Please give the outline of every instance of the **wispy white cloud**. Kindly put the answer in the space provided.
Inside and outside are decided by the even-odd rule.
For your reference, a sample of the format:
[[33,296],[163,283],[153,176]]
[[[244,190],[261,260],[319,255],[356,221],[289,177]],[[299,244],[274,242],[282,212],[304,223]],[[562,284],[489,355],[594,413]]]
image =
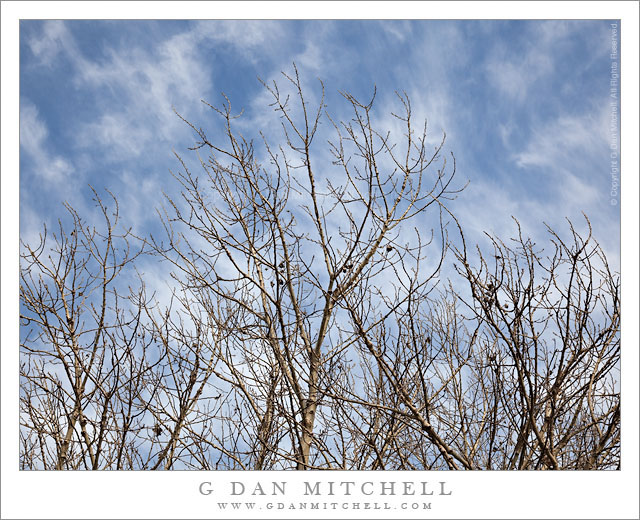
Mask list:
[[86,123],[87,127],[81,134],[88,136],[79,143],[90,147],[92,136],[103,138],[102,145],[115,152],[114,156],[120,158],[137,156],[148,151],[157,142],[168,144],[184,127],[171,109],[175,104],[181,111],[186,104],[192,105],[198,102],[210,88],[210,80],[198,49],[197,39],[188,34],[179,34],[162,43],[157,49],[149,50],[138,48],[110,52],[106,62],[88,62],[84,58],[76,60],[78,72],[75,81],[78,86],[102,89],[109,98],[108,102],[98,108],[100,112],[97,118]]
[[454,206],[454,211],[462,223],[465,234],[471,243],[483,243],[485,239],[484,232],[490,233],[505,239],[514,235],[516,227],[512,216],[520,222],[526,234],[533,235],[538,231],[542,231],[542,222],[545,217],[545,209],[535,199],[526,197],[527,188],[523,185],[509,185],[492,180],[484,176],[474,178],[463,194]]
[[[207,57],[199,51],[197,37],[187,32],[170,37],[156,45],[133,45],[129,47],[105,47],[103,58],[91,58],[83,52],[64,22],[47,23],[41,32],[32,37],[29,44],[37,58],[53,65],[55,60],[66,60],[71,66],[71,75],[67,80],[70,86],[90,97],[94,101],[70,115],[64,126],[74,163],[52,150],[47,141],[49,133],[42,117],[33,103],[23,100],[21,115],[21,146],[28,162],[22,169],[24,199],[43,196],[41,187],[30,184],[29,179],[44,178],[57,195],[49,200],[66,200],[84,214],[91,214],[91,205],[80,196],[89,181],[100,191],[106,186],[122,201],[121,212],[126,222],[138,231],[154,216],[153,208],[162,202],[162,191],[157,185],[161,178],[166,180],[173,147],[185,133],[185,126],[173,112],[173,104],[181,111],[195,107],[210,87],[210,69],[204,61]],[[44,48],[51,42],[56,43],[56,52],[47,54]],[[69,190],[70,180],[77,189]],[[49,220],[43,211],[42,220]]]
[[137,230],[141,230],[146,228],[150,222],[157,222],[158,217],[155,209],[160,206],[163,199],[163,192],[164,188],[158,176],[143,175],[127,169],[121,174],[121,179],[124,185],[131,188],[120,194],[119,199],[121,207],[126,208],[126,214],[127,224]]
[[101,152],[110,151],[109,156],[117,160],[136,158],[145,152],[147,144],[154,136],[150,127],[135,120],[126,113],[114,113],[104,113],[97,117],[95,121],[86,122],[83,130],[78,136],[77,144],[84,148],[89,148],[98,145]]
[[20,228],[19,232],[20,240],[32,247],[36,247],[40,242],[43,231],[43,217],[39,211],[35,207],[25,204],[23,204],[20,209],[20,215],[19,222]]
[[379,28],[384,32],[401,42],[405,42],[409,38],[413,37],[413,29],[411,23],[407,20],[385,20],[380,22],[379,23]]
[[539,166],[553,166],[575,164],[576,159],[582,162],[584,158],[592,156],[603,157],[603,151],[606,155],[607,141],[607,127],[602,115],[608,108],[604,105],[600,112],[591,112],[581,116],[560,115],[556,119],[539,123],[532,129],[530,138],[523,150],[515,153],[514,158],[519,167]]
[[51,66],[58,55],[63,52],[68,52],[72,50],[72,46],[69,33],[63,21],[57,20],[48,20],[42,24],[42,29],[41,33],[35,34],[27,41],[27,43],[31,51],[36,58],[40,66]]
[[20,113],[20,145],[31,165],[31,170],[35,176],[41,180],[51,184],[64,182],[74,171],[74,167],[67,159],[51,151],[47,140],[49,133],[44,121],[40,118],[37,108],[31,101],[22,99]]
[[[535,24],[516,22],[520,24],[513,30],[524,32],[527,36],[523,48],[517,47],[521,42],[498,40],[488,54],[485,64],[485,74],[490,84],[511,102],[530,103],[535,96],[534,88],[543,82],[547,88],[556,73],[567,79],[557,86],[560,90],[577,95],[575,82],[570,81],[570,77],[577,78],[580,72],[587,69],[608,53],[609,39],[604,24],[594,23],[589,27],[589,22],[564,20],[547,20]],[[584,56],[578,61],[571,64],[571,71],[567,70],[566,55],[573,54],[572,47],[579,47]],[[588,30],[593,37],[584,38]]]
[[522,102],[527,99],[528,93],[537,80],[552,73],[554,69],[554,63],[549,53],[532,43],[524,56],[516,56],[508,57],[508,46],[501,46],[494,57],[489,60],[486,67],[486,73],[490,83],[501,92],[513,100]]
[[208,20],[195,22],[190,33],[196,40],[227,44],[242,54],[245,59],[255,62],[257,58],[269,53],[278,42],[283,40],[282,36],[284,29],[281,22],[272,20]]

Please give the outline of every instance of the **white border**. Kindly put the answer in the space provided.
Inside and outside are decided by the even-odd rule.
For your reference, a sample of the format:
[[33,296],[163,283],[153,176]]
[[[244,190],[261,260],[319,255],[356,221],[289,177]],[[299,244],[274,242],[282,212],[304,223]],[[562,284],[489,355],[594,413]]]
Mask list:
[[[303,479],[328,481],[407,480],[446,481],[455,494],[450,497],[433,497],[431,510],[414,517],[449,518],[638,518],[638,190],[638,2],[340,2],[2,2],[2,170],[1,181],[2,251],[1,338],[2,374],[2,518],[215,518],[223,514],[214,506],[232,480],[242,480],[250,486],[252,481],[288,481],[291,489]],[[618,472],[457,473],[447,472],[342,472],[320,473],[248,472],[193,472],[155,473],[140,472],[86,473],[21,472],[17,471],[18,305],[18,125],[19,101],[18,19],[139,18],[248,18],[258,19],[325,18],[375,19],[422,18],[437,19],[556,18],[621,19],[622,93],[622,207],[623,341],[623,469]],[[259,518],[389,518],[389,511],[302,511],[263,510],[256,513]],[[198,494],[199,483],[212,480],[217,495],[206,497]],[[235,518],[248,517],[248,512],[237,512]]]

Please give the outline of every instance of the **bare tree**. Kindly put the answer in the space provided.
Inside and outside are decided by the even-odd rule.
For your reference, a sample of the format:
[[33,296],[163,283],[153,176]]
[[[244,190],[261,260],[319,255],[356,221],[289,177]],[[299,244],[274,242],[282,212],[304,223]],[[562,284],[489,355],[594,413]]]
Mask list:
[[[400,115],[394,115],[403,128],[402,144],[393,141],[389,133],[376,128],[372,118],[373,99],[364,104],[348,93],[342,95],[353,113],[348,121],[336,123],[325,110],[323,86],[315,109],[308,105],[296,70],[293,76],[284,75],[292,96],[284,95],[277,84],[266,85],[281,120],[284,144],[276,148],[265,134],[261,136],[264,152],[260,155],[253,142],[234,129],[235,118],[228,99],[221,109],[209,105],[224,121],[226,145],[211,142],[204,130],[188,122],[199,138],[195,148],[208,151],[210,157],[201,160],[201,175],[193,174],[183,161],[183,169],[174,175],[183,187],[182,200],[168,199],[170,211],[163,216],[168,239],[153,241],[154,249],[175,265],[177,283],[192,298],[187,306],[205,310],[196,320],[198,328],[219,331],[217,377],[225,381],[242,411],[242,428],[250,424],[252,441],[245,440],[247,457],[236,454],[241,467],[263,467],[267,460],[286,468],[343,467],[354,464],[353,455],[337,455],[329,429],[340,429],[330,412],[345,403],[333,390],[349,378],[349,356],[368,344],[359,345],[368,330],[403,306],[418,304],[432,288],[448,244],[441,216],[443,201],[457,192],[451,188],[455,165],[449,171],[442,155],[443,140],[432,149],[427,143],[426,122],[416,134],[409,100],[405,94],[398,94]],[[322,122],[333,126],[333,139],[328,143],[334,164],[315,167],[316,137]],[[432,213],[438,226],[437,241],[423,230]],[[432,256],[430,270],[421,265],[428,248]],[[411,222],[415,222],[414,236],[405,236]],[[225,432],[239,424],[230,419]],[[374,348],[381,348],[380,337]]]
[[117,234],[115,223],[98,198],[107,231],[91,231],[72,208],[73,232],[66,234],[61,225],[52,249],[46,234],[38,248],[22,247],[22,468],[206,469],[609,469],[619,465],[619,279],[589,231],[585,239],[571,226],[569,240],[550,229],[550,254],[537,247],[520,232],[512,246],[490,236],[490,252],[468,250],[464,233],[447,204],[462,190],[454,184],[455,158],[444,153],[444,136],[432,142],[425,122],[417,126],[408,95],[398,92],[395,111],[386,123],[374,106],[375,94],[366,102],[342,92],[348,116],[333,117],[324,105],[324,84],[307,91],[294,68],[281,84],[264,82],[280,124],[275,131],[251,133],[226,97],[220,109],[208,104],[223,130],[211,133],[181,117],[196,134],[197,172],[179,155],[180,170],[172,173],[180,187],[180,196],[168,196],[160,215],[164,233],[144,239],[153,255],[170,268],[171,298],[162,300],[134,270],[128,232]]
[[134,468],[137,462],[127,458],[141,430],[141,397],[145,376],[151,368],[146,361],[147,344],[140,337],[140,312],[132,312],[118,292],[121,272],[141,253],[129,248],[129,232],[118,233],[118,209],[116,199],[112,213],[94,190],[95,200],[104,223],[104,227],[88,225],[71,206],[66,205],[71,224],[66,229],[60,220],[57,231],[49,234],[46,227],[36,248],[22,243],[20,296],[21,306],[21,467],[35,469],[67,469]]
[[510,247],[497,237],[490,237],[493,251],[487,256],[478,248],[472,258],[464,246],[456,252],[460,274],[468,281],[470,296],[456,295],[468,310],[469,319],[478,328],[479,348],[474,355],[469,390],[473,392],[473,399],[466,399],[462,408],[473,423],[469,424],[465,442],[477,444],[481,448],[474,452],[474,466],[491,469],[614,469],[620,466],[620,433],[619,368],[620,350],[620,278],[609,266],[603,250],[593,238],[590,222],[585,218],[588,230],[585,238],[569,223],[569,237],[563,238],[549,227],[550,252],[545,252],[520,232]]

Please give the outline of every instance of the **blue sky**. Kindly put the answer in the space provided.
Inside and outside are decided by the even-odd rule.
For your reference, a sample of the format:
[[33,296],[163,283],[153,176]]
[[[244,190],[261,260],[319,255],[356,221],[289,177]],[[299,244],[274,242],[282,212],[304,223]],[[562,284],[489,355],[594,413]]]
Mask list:
[[609,21],[20,21],[20,231],[22,239],[33,240],[44,222],[51,222],[63,214],[61,204],[66,199],[82,213],[91,211],[89,185],[110,190],[120,199],[124,220],[142,235],[154,229],[158,222],[152,209],[162,204],[162,191],[172,192],[176,187],[168,171],[178,166],[172,150],[184,155],[194,140],[191,130],[174,115],[172,108],[211,131],[216,121],[200,102],[201,98],[218,105],[223,91],[237,109],[243,108],[245,129],[258,129],[269,116],[268,99],[258,79],[275,80],[295,62],[305,83],[317,91],[317,77],[325,83],[328,108],[336,115],[346,108],[337,91],[345,90],[365,99],[377,86],[377,110],[381,123],[390,122],[395,90],[407,91],[418,119],[426,116],[434,142],[447,132],[446,151],[456,155],[459,184],[469,181],[469,186],[452,206],[473,241],[485,230],[507,237],[514,232],[511,214],[521,220],[527,235],[543,236],[542,221],[563,230],[565,216],[579,223],[585,211],[613,265],[619,265],[619,205],[612,204],[609,150],[611,140],[610,71],[611,26]]

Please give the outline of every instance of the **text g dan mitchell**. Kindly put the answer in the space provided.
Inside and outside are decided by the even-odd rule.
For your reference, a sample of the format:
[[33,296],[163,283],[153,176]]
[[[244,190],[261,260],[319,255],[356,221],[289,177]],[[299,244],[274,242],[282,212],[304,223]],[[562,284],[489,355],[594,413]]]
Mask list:
[[292,483],[284,481],[254,482],[231,481],[218,486],[214,489],[212,482],[204,481],[199,484],[199,494],[217,496],[223,495],[232,496],[285,496],[290,493],[300,496],[362,496],[367,497],[376,496],[447,496],[452,494],[445,481],[432,482],[428,481],[365,481],[361,482],[351,481],[307,481]]

